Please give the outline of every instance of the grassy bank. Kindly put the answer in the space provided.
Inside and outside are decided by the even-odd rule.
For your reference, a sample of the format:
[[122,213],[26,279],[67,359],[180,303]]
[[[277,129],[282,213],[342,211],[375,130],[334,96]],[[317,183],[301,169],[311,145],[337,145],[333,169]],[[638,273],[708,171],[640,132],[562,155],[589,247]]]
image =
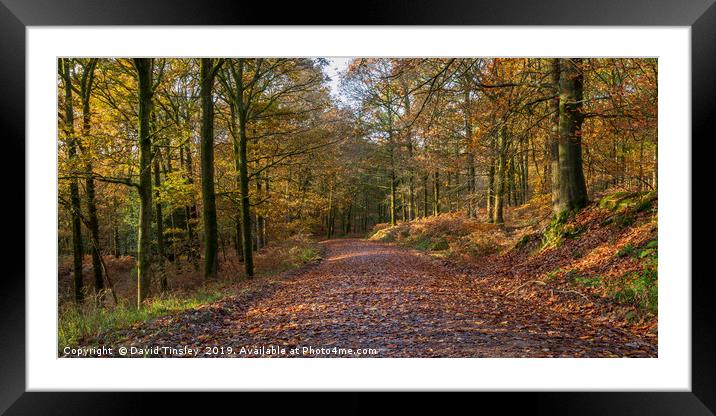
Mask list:
[[393,227],[383,224],[376,225],[370,239],[402,245],[421,250],[435,257],[477,264],[476,275],[502,293],[542,301],[555,309],[584,310],[597,307],[599,313],[629,324],[642,324],[655,328],[658,311],[658,252],[657,197],[655,193],[637,192],[612,192],[601,195],[582,211],[554,217],[549,213],[549,200],[527,206],[507,209],[505,226],[500,227],[457,213],[446,214],[400,223]]
[[231,288],[217,283],[204,285],[192,293],[167,293],[148,300],[142,308],[137,308],[135,304],[128,299],[120,299],[118,305],[107,307],[100,306],[92,299],[88,299],[84,304],[79,306],[69,303],[62,305],[59,311],[58,334],[58,344],[60,352],[65,347],[73,347],[81,345],[83,341],[94,338],[109,330],[129,328],[134,324],[189,309],[230,296],[233,292]]
[[[194,271],[168,276],[175,289],[162,293],[148,299],[142,308],[136,308],[131,274],[133,267],[127,265],[125,274],[115,273],[115,277],[120,280],[117,286],[118,303],[114,305],[109,294],[104,294],[105,301],[102,306],[95,295],[88,296],[82,305],[77,305],[70,301],[64,301],[59,305],[58,318],[58,346],[60,352],[66,347],[84,346],[105,332],[129,328],[139,323],[191,309],[232,296],[249,284],[243,275],[241,269],[241,264],[236,258],[224,258],[220,270],[220,279],[215,282],[203,282],[198,274],[201,272],[190,267],[185,268]],[[257,275],[259,279],[278,275],[284,272],[302,267],[307,264],[320,260],[322,253],[322,248],[315,240],[305,235],[299,235],[266,247],[256,254]]]

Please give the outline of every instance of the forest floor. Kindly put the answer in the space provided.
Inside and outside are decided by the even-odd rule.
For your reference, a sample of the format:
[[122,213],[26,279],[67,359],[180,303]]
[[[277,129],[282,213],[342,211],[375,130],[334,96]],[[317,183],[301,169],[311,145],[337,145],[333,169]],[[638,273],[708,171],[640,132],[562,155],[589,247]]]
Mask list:
[[[129,329],[113,330],[92,341],[96,345],[154,347],[158,349],[141,352],[144,356],[205,356],[207,346],[215,346],[211,356],[332,357],[354,357],[359,355],[375,357],[657,357],[657,336],[616,325],[611,319],[598,319],[581,309],[563,311],[545,306],[544,299],[504,290],[494,283],[504,278],[504,269],[494,264],[489,267],[437,258],[419,250],[362,239],[338,239],[319,243],[325,248],[322,261],[272,277],[254,279],[241,286],[237,294],[229,298],[138,324]],[[575,299],[593,311],[595,303],[580,293]],[[162,347],[181,348],[185,350],[163,350]],[[196,352],[186,354],[187,346]]]

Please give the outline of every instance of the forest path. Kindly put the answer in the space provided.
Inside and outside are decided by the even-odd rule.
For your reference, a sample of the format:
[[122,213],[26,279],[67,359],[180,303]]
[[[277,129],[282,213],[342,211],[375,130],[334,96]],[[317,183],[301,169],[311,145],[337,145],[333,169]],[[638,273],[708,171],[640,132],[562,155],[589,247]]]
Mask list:
[[[290,356],[290,349],[297,347],[360,349],[374,349],[361,352],[372,357],[450,357],[655,356],[656,352],[626,333],[585,319],[577,314],[558,313],[513,296],[506,296],[496,292],[463,271],[415,250],[358,239],[340,239],[322,242],[327,252],[320,263],[272,281],[262,278],[251,291],[197,310],[158,320],[144,330],[140,340],[134,337],[133,343],[158,345],[231,346],[235,355],[241,347],[256,347],[258,351],[248,349],[239,356]],[[336,357],[358,355],[331,351],[327,354],[300,350],[298,356]],[[270,346],[282,347],[287,350],[282,354],[260,348]]]

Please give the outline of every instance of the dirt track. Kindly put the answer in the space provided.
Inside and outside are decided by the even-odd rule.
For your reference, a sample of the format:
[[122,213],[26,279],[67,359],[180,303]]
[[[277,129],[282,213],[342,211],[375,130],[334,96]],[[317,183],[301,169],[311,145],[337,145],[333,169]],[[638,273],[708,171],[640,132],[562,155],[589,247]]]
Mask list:
[[[318,265],[274,279],[256,279],[251,288],[233,298],[192,311],[160,319],[124,333],[123,345],[184,346],[204,346],[231,347],[233,356],[291,356],[290,349],[297,347],[360,349],[374,349],[363,353],[373,357],[561,357],[657,356],[655,348],[624,332],[603,324],[587,322],[580,316],[539,309],[515,296],[506,296],[494,291],[466,273],[413,250],[357,239],[343,239],[323,242],[326,250],[324,258]],[[298,356],[343,357],[357,355],[335,351],[307,353],[299,349]],[[262,349],[270,346],[283,347],[285,352]],[[173,355],[168,352],[148,355]]]

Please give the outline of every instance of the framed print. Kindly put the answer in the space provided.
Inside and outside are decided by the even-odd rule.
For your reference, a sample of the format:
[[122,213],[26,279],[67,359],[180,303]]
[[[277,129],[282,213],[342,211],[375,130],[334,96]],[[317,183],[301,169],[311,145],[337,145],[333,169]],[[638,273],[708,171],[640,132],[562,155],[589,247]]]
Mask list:
[[[2,0],[2,115],[6,148],[7,225],[25,226],[9,234],[1,309],[0,410],[8,414],[136,412],[153,398],[143,392],[232,391],[472,391],[506,410],[572,414],[714,414],[713,312],[708,274],[692,266],[704,263],[709,245],[693,239],[694,212],[709,206],[692,198],[708,191],[708,185],[696,186],[709,154],[693,144],[706,141],[713,101],[716,7],[710,2],[525,2],[363,3],[358,14],[338,12],[335,5],[197,4],[185,2],[25,2]],[[371,413],[371,398],[354,393],[337,397],[344,412]],[[452,400],[424,398],[402,399],[393,409],[457,406]],[[168,407],[186,411],[191,396],[173,394]]]

